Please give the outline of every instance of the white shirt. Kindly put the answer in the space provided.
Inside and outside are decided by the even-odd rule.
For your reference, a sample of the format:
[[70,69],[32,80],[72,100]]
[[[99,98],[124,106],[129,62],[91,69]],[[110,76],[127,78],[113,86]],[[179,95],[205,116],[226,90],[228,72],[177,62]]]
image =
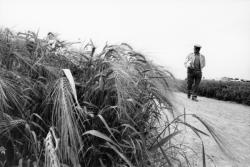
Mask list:
[[[191,67],[195,68],[194,67],[195,54],[193,53],[192,53],[187,56],[185,61],[184,64],[186,68]],[[205,67],[205,56],[201,54],[200,55],[200,65],[201,69]]]

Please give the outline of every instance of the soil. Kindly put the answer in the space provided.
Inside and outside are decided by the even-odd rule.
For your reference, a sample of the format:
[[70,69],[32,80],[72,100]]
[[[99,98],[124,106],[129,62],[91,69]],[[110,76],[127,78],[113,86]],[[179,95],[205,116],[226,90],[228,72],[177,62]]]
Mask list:
[[[179,113],[179,114],[184,113],[184,107],[186,114],[196,114],[211,124],[214,128],[221,136],[225,145],[231,152],[229,156],[225,156],[216,143],[212,138],[202,135],[205,147],[205,151],[208,157],[206,163],[208,167],[212,166],[223,167],[250,167],[250,108],[249,106],[228,102],[202,97],[198,97],[198,102],[193,101],[187,98],[186,94],[180,93],[174,93],[175,98],[174,102],[176,109]],[[202,157],[201,150],[202,152],[201,142],[199,138],[193,133],[191,129],[183,127],[184,134],[183,132],[179,140],[184,140],[185,143],[195,149],[193,150],[198,153],[197,155],[192,151],[187,152],[189,156],[192,160],[192,166],[202,166]],[[186,121],[204,132],[209,133],[203,125],[196,119],[190,116],[186,116]]]

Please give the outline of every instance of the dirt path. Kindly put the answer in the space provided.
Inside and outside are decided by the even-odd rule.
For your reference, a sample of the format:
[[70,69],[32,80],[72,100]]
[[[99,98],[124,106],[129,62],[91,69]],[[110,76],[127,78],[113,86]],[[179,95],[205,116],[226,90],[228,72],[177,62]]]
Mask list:
[[[250,107],[248,106],[238,104],[229,102],[220,101],[203,97],[199,97],[199,102],[195,102],[187,98],[185,94],[181,93],[175,93],[175,100],[176,108],[179,112],[183,113],[185,107],[186,113],[191,113],[196,114],[207,120],[214,126],[217,131],[223,135],[226,140],[227,145],[233,152],[237,159],[241,159],[237,164],[235,160],[230,160],[224,156],[215,142],[210,138],[206,136],[202,137],[205,143],[206,154],[213,158],[215,163],[217,167],[250,167]],[[190,132],[184,136],[186,143],[193,147],[198,153],[201,150],[200,141],[190,129],[185,129]],[[206,130],[199,121],[187,117],[187,121],[196,127],[202,130],[206,131]],[[198,158],[194,164],[197,164],[194,166],[201,166],[201,158]],[[211,161],[207,161],[207,166],[214,166]]]

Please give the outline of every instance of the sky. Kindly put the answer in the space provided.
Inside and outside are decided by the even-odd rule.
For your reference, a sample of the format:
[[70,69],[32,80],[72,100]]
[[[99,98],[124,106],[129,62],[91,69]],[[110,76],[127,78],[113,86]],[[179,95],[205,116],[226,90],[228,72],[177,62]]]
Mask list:
[[203,76],[208,79],[218,79],[222,77],[229,77],[246,79],[250,79],[250,0],[153,0],[21,0],[0,0],[0,27],[5,28],[9,28],[15,31],[28,31],[26,30],[39,31],[40,36],[45,36],[49,32],[55,32],[59,34],[59,38],[74,41],[80,40],[86,42],[91,38],[100,51],[106,43],[113,44],[118,44],[124,42],[129,44],[137,51],[145,55],[151,60],[157,64],[163,66],[174,74],[176,78],[184,79],[186,76],[186,70],[184,66],[184,61],[186,56],[193,51],[193,44],[200,44],[202,47],[201,52],[206,58],[206,66],[203,70]]

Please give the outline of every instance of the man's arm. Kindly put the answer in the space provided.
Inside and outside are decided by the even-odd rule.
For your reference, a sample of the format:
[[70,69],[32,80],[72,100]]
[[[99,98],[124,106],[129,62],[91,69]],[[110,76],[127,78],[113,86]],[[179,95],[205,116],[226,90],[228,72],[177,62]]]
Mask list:
[[185,60],[184,65],[186,68],[190,67],[191,63],[190,65],[191,62],[190,61],[190,54],[188,55],[187,56]]
[[206,56],[202,55],[203,61],[202,59],[202,64],[203,64],[202,68],[204,68],[206,64],[205,57]]

